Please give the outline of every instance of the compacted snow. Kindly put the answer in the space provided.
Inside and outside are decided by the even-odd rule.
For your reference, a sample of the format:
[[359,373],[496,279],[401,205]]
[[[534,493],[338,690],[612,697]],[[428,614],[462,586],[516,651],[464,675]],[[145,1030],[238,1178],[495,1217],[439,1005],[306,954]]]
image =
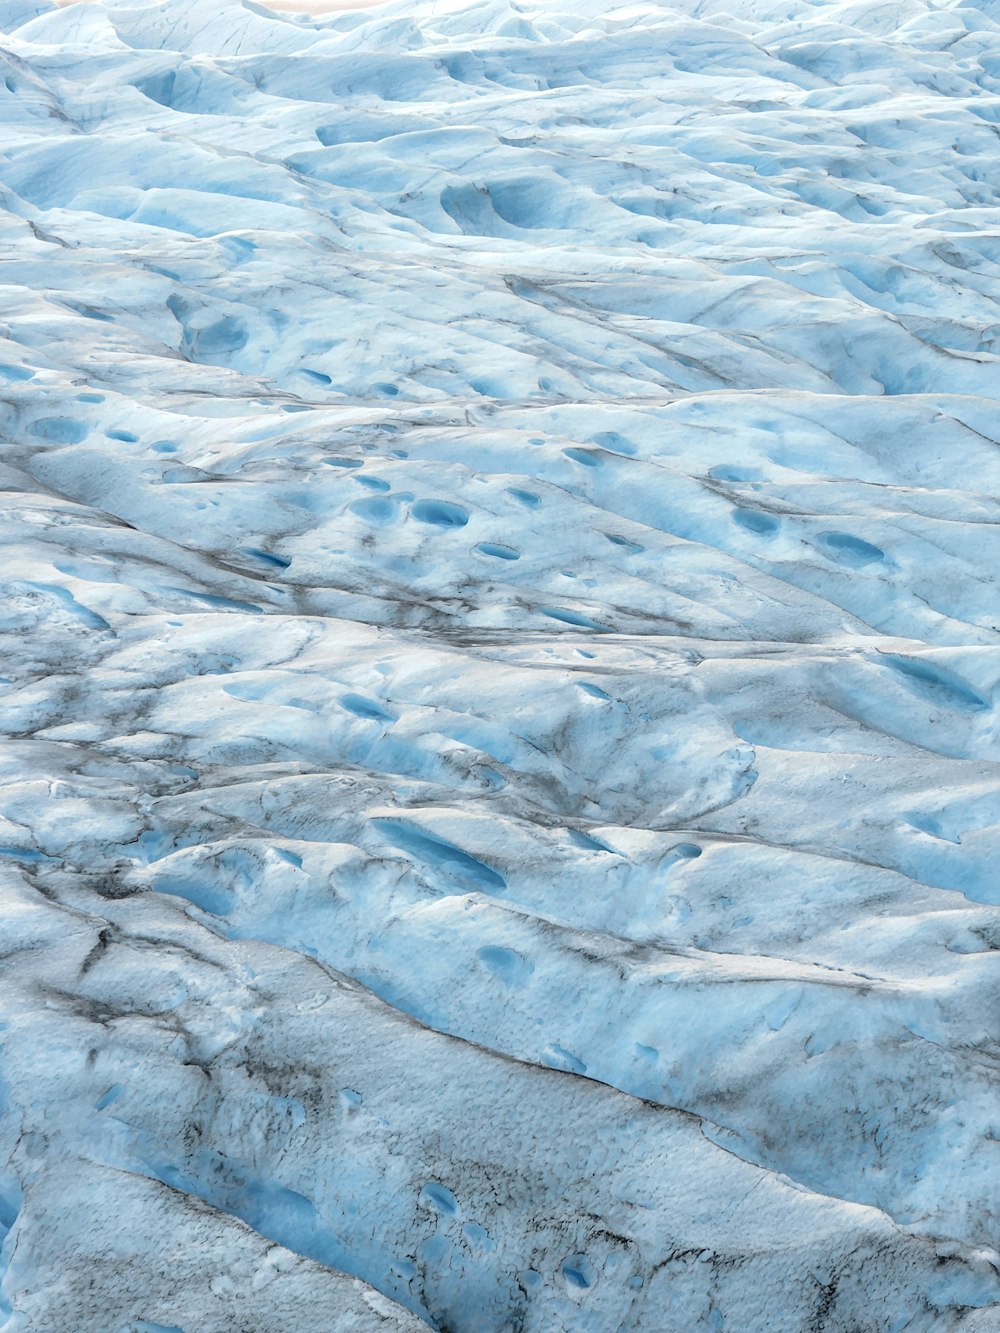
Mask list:
[[0,1327],[6,1333],[560,1333],[883,1333],[1000,1330],[1000,1095],[998,1091],[1000,544],[1000,7],[928,0],[410,3],[307,19],[232,0],[79,5],[0,0],[0,145],[3,623],[0,781]]

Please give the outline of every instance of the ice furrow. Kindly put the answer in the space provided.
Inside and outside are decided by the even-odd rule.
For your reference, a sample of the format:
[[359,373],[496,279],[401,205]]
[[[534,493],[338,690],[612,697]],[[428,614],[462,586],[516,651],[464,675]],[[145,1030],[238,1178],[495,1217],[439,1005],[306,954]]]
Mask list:
[[[52,991],[68,1051],[81,1048],[55,1072],[63,1088],[46,1135],[70,1162],[85,1147],[115,1169],[157,1176],[295,1247],[357,1272],[440,1327],[489,1318],[499,1327],[551,1328],[563,1322],[599,1327],[629,1319],[639,1327],[663,1327],[663,1293],[678,1284],[725,1312],[744,1286],[740,1277],[718,1281],[746,1210],[793,1209],[832,1244],[843,1302],[863,1271],[866,1280],[902,1248],[914,1262],[948,1270],[945,1299],[980,1305],[991,1291],[989,1269],[971,1255],[951,1260],[929,1243],[906,1237],[877,1213],[802,1193],[706,1142],[696,1120],[635,1102],[570,1075],[528,1068],[413,1026],[347,983],[265,945],[225,945],[157,898],[105,900],[99,910],[117,924],[117,934],[71,991]],[[51,964],[92,955],[96,926],[70,925],[55,904],[15,894],[24,928],[47,933]],[[182,971],[171,952],[133,954],[128,931],[132,920],[170,940],[179,936],[197,943]],[[561,1122],[603,1126],[577,1169],[551,1134],[552,1109]],[[683,1184],[684,1162],[732,1179],[724,1213]],[[12,1063],[8,1123],[24,1137],[32,1112],[16,1090],[26,1086],[19,1059]],[[819,1302],[807,1280],[781,1326],[807,1329]],[[18,1021],[32,1031],[37,985],[14,975]],[[496,1134],[521,1142],[517,1174],[496,1172]],[[620,1135],[633,1136],[637,1116],[644,1126],[645,1160],[629,1162],[615,1146]],[[649,1152],[665,1152],[672,1166],[658,1185],[649,1171]],[[773,1256],[782,1269],[816,1262],[783,1248]],[[689,1231],[709,1253],[693,1271],[696,1256],[682,1239]],[[474,1262],[475,1281],[453,1289],[448,1274],[469,1269]],[[317,1032],[315,1014],[332,1006],[341,1019]],[[572,1215],[555,1203],[570,1188],[580,1194]],[[537,1114],[529,1088],[545,1083],[545,1112]],[[324,1142],[342,1147],[314,1158],[306,1145]],[[231,1115],[238,1104],[245,1131],[234,1140]],[[56,890],[80,898],[79,880],[69,879]],[[594,1306],[580,1314],[580,1291],[593,1291]],[[421,1076],[401,1078],[417,1051]],[[448,1170],[438,1164],[448,1142]],[[924,1326],[941,1322],[929,1309]]]

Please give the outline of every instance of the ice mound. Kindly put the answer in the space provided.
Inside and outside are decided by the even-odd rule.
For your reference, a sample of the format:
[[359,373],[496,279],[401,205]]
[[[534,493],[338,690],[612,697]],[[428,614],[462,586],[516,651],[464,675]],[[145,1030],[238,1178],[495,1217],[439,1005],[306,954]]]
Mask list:
[[1000,540],[1000,10],[922,0],[526,4],[432,0],[318,17],[273,13],[249,0],[50,5],[47,0],[0,0],[0,146],[3,625],[0,779],[0,1330],[4,1333],[516,1333],[922,1333],[1000,1329],[998,1099]]

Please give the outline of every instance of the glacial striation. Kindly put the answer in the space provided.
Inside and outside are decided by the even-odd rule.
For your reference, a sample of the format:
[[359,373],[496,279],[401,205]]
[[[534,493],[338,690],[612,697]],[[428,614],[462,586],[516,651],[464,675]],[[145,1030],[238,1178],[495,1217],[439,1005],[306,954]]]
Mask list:
[[423,0],[307,18],[236,0],[120,0],[55,9],[47,0],[0,0],[0,541],[4,547],[0,712],[0,1331],[17,1333],[940,1333],[1000,1330],[1000,7],[957,0]]

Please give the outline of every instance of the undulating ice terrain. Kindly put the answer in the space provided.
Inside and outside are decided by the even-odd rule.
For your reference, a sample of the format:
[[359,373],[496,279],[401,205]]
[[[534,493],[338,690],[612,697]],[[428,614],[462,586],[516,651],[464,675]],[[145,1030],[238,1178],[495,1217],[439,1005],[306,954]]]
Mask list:
[[232,0],[51,6],[47,0],[0,0],[0,357],[4,564],[0,858],[0,1327],[4,1333],[560,1333],[883,1333],[1000,1330],[1000,983],[1000,725],[1000,10],[994,0],[674,0],[420,1],[308,20]]

